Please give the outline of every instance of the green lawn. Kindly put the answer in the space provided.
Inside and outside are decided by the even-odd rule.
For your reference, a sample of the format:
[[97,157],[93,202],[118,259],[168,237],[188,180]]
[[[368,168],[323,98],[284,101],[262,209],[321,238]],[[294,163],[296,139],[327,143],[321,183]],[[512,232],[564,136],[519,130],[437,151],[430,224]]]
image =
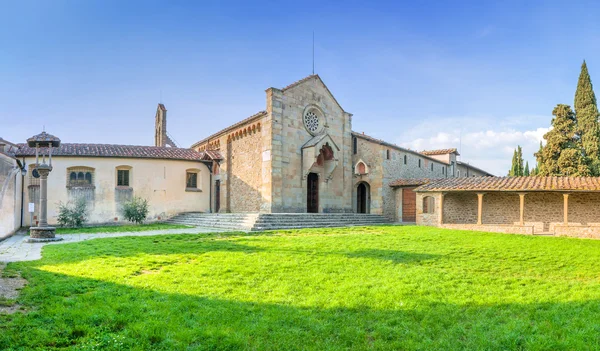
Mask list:
[[326,229],[249,234],[124,237],[46,246],[41,261],[8,264],[6,275],[20,270],[29,283],[18,300],[28,313],[0,316],[0,350],[97,350],[293,350],[297,349],[318,350],[573,350],[600,349],[600,241],[455,231],[422,227],[393,226],[385,227]]
[[190,228],[190,226],[174,224],[162,223],[150,223],[152,224],[130,225],[104,226],[85,227],[79,228],[57,228],[56,231],[57,234],[65,234],[84,233],[88,234],[95,233],[102,233],[125,232],[137,232],[153,230],[175,229]]

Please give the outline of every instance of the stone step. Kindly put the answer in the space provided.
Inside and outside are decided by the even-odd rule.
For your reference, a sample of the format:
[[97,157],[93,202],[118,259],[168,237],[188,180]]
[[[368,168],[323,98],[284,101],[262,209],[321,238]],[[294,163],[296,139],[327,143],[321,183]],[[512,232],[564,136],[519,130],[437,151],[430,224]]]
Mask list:
[[366,214],[340,213],[269,213],[265,214],[251,213],[196,213],[182,213],[167,220],[166,223],[180,224],[228,229],[249,231],[287,229],[294,229],[324,227],[338,227],[380,225],[390,224],[390,221],[382,215]]

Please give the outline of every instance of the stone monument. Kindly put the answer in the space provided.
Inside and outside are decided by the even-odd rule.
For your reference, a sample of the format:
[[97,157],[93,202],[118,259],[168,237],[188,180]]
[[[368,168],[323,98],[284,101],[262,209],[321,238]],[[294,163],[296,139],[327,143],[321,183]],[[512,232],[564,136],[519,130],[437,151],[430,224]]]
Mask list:
[[[60,146],[61,140],[45,131],[26,140],[28,146],[36,149],[36,164],[35,169],[39,175],[40,179],[39,222],[37,226],[30,228],[30,236],[26,242],[40,242],[59,241],[63,239],[55,236],[55,228],[47,225],[47,186],[48,176],[52,169],[52,148]],[[48,154],[48,164],[46,164],[46,151]],[[42,159],[40,163],[40,150],[42,154]]]

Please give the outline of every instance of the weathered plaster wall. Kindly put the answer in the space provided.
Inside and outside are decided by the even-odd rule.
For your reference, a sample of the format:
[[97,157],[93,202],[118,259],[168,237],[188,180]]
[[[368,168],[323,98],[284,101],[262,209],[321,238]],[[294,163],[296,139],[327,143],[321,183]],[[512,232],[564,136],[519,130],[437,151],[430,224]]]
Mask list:
[[[121,201],[125,201],[133,196],[138,196],[148,200],[150,207],[149,219],[164,218],[181,212],[200,211],[204,212],[209,210],[209,172],[207,167],[200,162],[188,161],[86,157],[53,157],[53,170],[48,177],[48,219],[50,224],[55,224],[59,202],[65,203],[77,197],[82,196],[87,197],[90,211],[89,223],[102,223],[118,221],[122,221],[122,215],[119,210]],[[67,187],[67,167],[90,167],[94,169],[93,189],[79,189]],[[121,166],[130,167],[130,188],[116,187],[116,168]],[[198,187],[201,191],[186,191],[186,173],[188,169],[199,169],[198,182]],[[26,210],[28,202],[34,202],[37,211],[39,196],[33,198],[34,194],[39,194],[37,186],[29,187],[30,180],[28,180],[25,202]],[[32,224],[30,213],[26,213],[24,220],[26,227]],[[26,164],[34,164],[34,158],[26,158]]]
[[1,239],[13,234],[20,226],[21,218],[21,189],[22,179],[21,172],[16,172],[16,163],[14,159],[1,153],[0,154],[0,239]]

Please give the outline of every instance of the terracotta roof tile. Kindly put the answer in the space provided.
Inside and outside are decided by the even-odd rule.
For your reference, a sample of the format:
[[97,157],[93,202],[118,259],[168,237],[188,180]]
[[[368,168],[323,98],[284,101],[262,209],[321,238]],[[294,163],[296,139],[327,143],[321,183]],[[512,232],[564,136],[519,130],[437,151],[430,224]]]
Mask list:
[[415,186],[419,186],[427,184],[434,179],[428,178],[408,178],[406,179],[398,179],[389,183],[389,186],[394,187],[404,187]]
[[454,153],[458,155],[459,155],[456,148],[451,148],[447,149],[429,150],[427,150],[422,151],[419,153],[426,155],[441,155]]
[[[67,156],[82,157],[106,157],[139,158],[164,159],[181,160],[200,161],[205,154],[196,151],[192,149],[149,146],[119,145],[105,144],[85,144],[63,143],[57,148],[54,148],[52,154],[55,157]],[[35,148],[28,147],[26,144],[19,144],[19,148],[16,152],[16,157],[31,156],[35,156]]]
[[423,185],[416,189],[416,191],[442,191],[446,192],[461,191],[567,191],[600,191],[600,177],[560,177],[556,176],[538,177],[529,176],[531,177],[469,177],[457,178],[431,179],[429,183]]

